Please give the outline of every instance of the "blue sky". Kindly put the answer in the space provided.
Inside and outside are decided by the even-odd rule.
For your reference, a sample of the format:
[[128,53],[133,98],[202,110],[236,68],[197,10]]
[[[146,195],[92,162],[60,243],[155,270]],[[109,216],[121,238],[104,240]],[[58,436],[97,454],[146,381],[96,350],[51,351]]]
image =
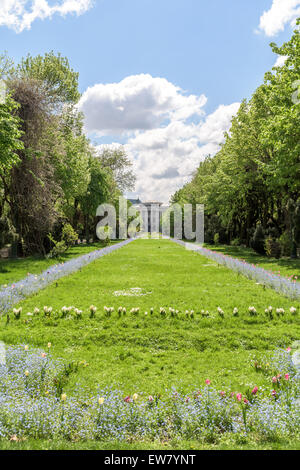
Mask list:
[[37,0],[25,2],[17,15],[15,8],[22,3],[17,0],[0,0],[0,45],[16,62],[29,52],[34,55],[53,50],[67,56],[72,67],[80,73],[79,85],[84,97],[81,108],[88,115],[86,131],[96,144],[124,143],[134,163],[138,178],[136,193],[145,198],[166,199],[188,179],[206,153],[214,153],[222,139],[222,133],[229,127],[231,117],[243,98],[249,98],[257,86],[261,84],[265,72],[273,66],[276,59],[269,46],[271,40],[280,44],[290,38],[292,30],[291,24],[300,13],[300,0],[100,0],[93,2],[89,0]]

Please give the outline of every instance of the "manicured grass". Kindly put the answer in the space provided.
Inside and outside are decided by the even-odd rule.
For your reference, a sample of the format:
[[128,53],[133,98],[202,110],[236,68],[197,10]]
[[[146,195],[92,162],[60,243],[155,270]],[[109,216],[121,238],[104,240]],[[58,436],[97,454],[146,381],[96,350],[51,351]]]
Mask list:
[[[299,319],[287,314],[285,319],[267,320],[263,314],[265,308],[270,305],[287,309],[292,305],[299,305],[238,275],[168,241],[138,240],[117,252],[100,259],[76,273],[63,279],[22,303],[24,313],[48,305],[59,311],[63,305],[72,305],[84,311],[83,319],[57,319],[53,313],[51,319],[45,319],[42,315],[26,325],[21,321],[13,320],[5,327],[5,318],[1,322],[1,339],[9,343],[22,342],[40,346],[49,341],[53,344],[55,354],[73,360],[85,360],[89,365],[70,381],[70,390],[78,378],[85,385],[95,390],[98,386],[119,386],[126,392],[163,393],[166,387],[174,386],[187,388],[196,386],[209,376],[217,387],[231,387],[235,389],[263,381],[250,367],[250,356],[282,346],[287,346],[294,340],[299,339]],[[196,314],[194,319],[178,318],[160,318],[159,306],[176,308],[183,312],[187,309],[193,309],[198,313],[202,309],[208,310],[215,318],[202,319]],[[126,316],[119,319],[116,312],[109,318],[104,317],[103,305],[118,307],[140,307],[141,312],[136,318],[128,312]],[[146,295],[138,296],[114,296],[115,291],[126,291],[136,287],[141,287]],[[89,319],[88,308],[92,303],[99,308],[95,319]],[[257,318],[250,318],[247,312],[249,305],[254,305],[260,314]],[[226,312],[224,321],[216,314],[218,305]],[[239,307],[240,317],[232,317],[233,307]],[[153,306],[156,313],[152,316],[143,314]]]
[[213,245],[205,244],[204,246],[209,249],[237,258],[242,259],[251,264],[254,264],[259,266],[270,271],[277,273],[283,276],[297,276],[300,282],[300,259],[291,259],[286,257],[281,259],[269,258],[265,256],[260,255],[250,248],[229,246],[230,245]]
[[[0,321],[0,340],[10,344],[22,343],[45,347],[49,340],[52,344],[52,353],[69,361],[84,361],[77,374],[71,375],[65,391],[70,395],[79,383],[93,394],[101,387],[118,387],[126,394],[138,393],[142,397],[159,393],[165,395],[172,386],[187,393],[204,384],[205,378],[210,378],[213,386],[220,390],[242,392],[255,385],[269,389],[271,385],[269,377],[257,373],[251,365],[251,359],[264,354],[269,355],[276,347],[286,347],[300,338],[300,326],[299,315],[293,316],[287,312],[293,304],[299,311],[300,305],[235,273],[197,254],[166,240],[137,240],[123,248],[92,263],[78,272],[61,280],[21,303],[23,311],[20,321],[12,319],[7,325],[5,316]],[[60,308],[71,305],[83,310],[83,319],[61,318]],[[50,318],[45,318],[42,312],[25,323],[26,313],[38,306],[41,310],[44,305],[53,306],[53,312]],[[286,314],[281,318],[267,319],[264,315],[264,309],[269,306],[285,308]],[[163,317],[159,314],[159,307],[173,307],[180,310],[179,318]],[[134,296],[113,294],[139,287],[144,295]],[[111,317],[104,317],[103,305],[116,308]],[[92,304],[98,307],[95,319],[89,318],[88,308]],[[248,311],[249,305],[254,305],[259,313],[258,317],[250,317]],[[119,306],[127,307],[127,315],[119,318],[116,311]],[[196,312],[194,318],[185,318],[185,309],[192,309]],[[238,444],[231,440],[226,443],[224,438],[223,446],[239,448]],[[202,318],[199,313],[202,309],[209,310],[211,318]],[[128,312],[133,307],[140,307],[140,315],[134,316]],[[217,311],[218,305],[225,311],[225,319],[219,318]],[[104,448],[101,444],[91,443],[81,448]],[[232,317],[233,307],[239,307],[240,317]],[[178,443],[178,448],[191,448],[192,443]],[[297,445],[292,442],[283,444],[284,448]],[[21,447],[31,445],[25,443],[10,444]],[[254,448],[256,444],[247,442],[243,445]],[[150,307],[154,307],[154,315],[150,315]],[[193,443],[198,448],[205,444]],[[142,443],[140,448],[151,448]],[[64,448],[74,444],[63,444]],[[61,444],[49,443],[53,446]]]
[[129,443],[123,442],[103,442],[95,441],[73,442],[54,440],[55,441],[35,440],[31,439],[19,442],[7,441],[0,441],[0,450],[100,450],[107,451],[105,455],[109,456],[111,451],[118,450],[122,451],[143,450],[230,450],[299,450],[300,446],[299,441],[295,439],[283,440],[276,442],[268,442],[260,443],[250,437],[233,436],[227,434],[222,436],[213,443],[202,442],[195,440],[188,441],[184,440],[175,440],[162,442],[158,441],[149,441]]
[[9,259],[0,259],[0,287],[6,284],[10,284],[18,281],[26,277],[28,273],[35,274],[39,274],[50,266],[59,262],[64,262],[69,260],[72,258],[85,254],[102,247],[104,243],[98,242],[88,245],[84,244],[73,246],[64,254],[58,259],[49,259],[44,257],[34,256],[23,258]]

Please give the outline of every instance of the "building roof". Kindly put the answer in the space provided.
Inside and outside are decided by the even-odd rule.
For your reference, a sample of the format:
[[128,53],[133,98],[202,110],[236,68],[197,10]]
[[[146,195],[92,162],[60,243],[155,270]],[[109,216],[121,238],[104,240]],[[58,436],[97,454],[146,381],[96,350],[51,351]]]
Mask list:
[[129,201],[130,201],[132,205],[140,204],[142,203],[139,198],[135,199],[129,199]]
[[142,203],[145,205],[153,205],[151,204],[156,205],[160,205],[164,204],[162,202],[154,201],[149,201]]

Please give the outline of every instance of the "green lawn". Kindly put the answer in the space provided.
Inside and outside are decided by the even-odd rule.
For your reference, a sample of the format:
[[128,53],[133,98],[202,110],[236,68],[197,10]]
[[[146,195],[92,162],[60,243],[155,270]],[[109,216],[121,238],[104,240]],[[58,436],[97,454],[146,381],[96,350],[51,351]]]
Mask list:
[[[11,319],[10,323],[3,317],[0,324],[0,340],[10,344],[22,343],[44,347],[51,341],[53,355],[69,360],[85,362],[76,374],[71,376],[66,388],[69,395],[79,382],[93,394],[101,387],[118,387],[126,394],[137,393],[142,396],[159,393],[163,395],[172,387],[188,392],[204,384],[205,379],[209,378],[214,387],[228,391],[242,391],[253,386],[270,387],[269,378],[262,374],[258,374],[251,365],[251,359],[269,353],[278,347],[287,347],[300,338],[300,326],[299,315],[293,317],[288,311],[293,304],[299,310],[300,304],[290,300],[243,277],[197,254],[166,240],[138,240],[92,263],[78,272],[60,280],[57,286],[53,285],[22,302],[23,312],[20,320]],[[42,309],[44,305],[53,306],[52,316],[48,319],[41,314],[25,324],[26,313],[37,307]],[[71,305],[83,310],[83,319],[60,318],[60,308]],[[264,316],[264,309],[270,305],[284,308],[287,312],[283,318],[270,320]],[[180,310],[179,318],[160,317],[159,307],[173,307]],[[130,288],[141,288],[143,296],[118,295],[114,293],[131,293]],[[115,310],[110,318],[105,318],[103,309],[104,305],[113,306]],[[88,308],[93,303],[98,309],[95,319],[89,319]],[[249,305],[254,305],[259,313],[258,317],[250,317],[248,311]],[[127,315],[119,318],[116,311],[119,306],[127,307]],[[194,318],[185,318],[185,309],[192,309],[196,312]],[[140,315],[134,316],[128,312],[133,307],[140,307]],[[202,318],[199,313],[203,309],[210,311],[210,318]],[[225,311],[225,319],[220,318],[217,313],[218,305]],[[240,314],[237,318],[232,315],[233,307],[238,307]],[[221,445],[239,448],[230,441]],[[293,447],[295,442],[281,444]],[[150,315],[150,307],[154,307],[154,315]],[[183,443],[188,449],[192,443]],[[255,447],[254,443],[245,446]]]
[[64,262],[70,259],[93,251],[102,247],[103,243],[99,242],[88,245],[84,244],[73,246],[63,255],[58,259],[48,259],[44,257],[34,256],[24,258],[8,259],[0,259],[0,287],[6,284],[10,284],[18,281],[26,277],[28,273],[35,274],[39,274],[50,266],[59,262]]
[[251,264],[255,264],[265,269],[278,273],[283,276],[297,276],[300,282],[300,259],[280,258],[282,259],[269,258],[266,256],[260,255],[250,248],[230,246],[228,245],[213,245],[205,244],[204,246],[209,249],[237,258],[242,259]]

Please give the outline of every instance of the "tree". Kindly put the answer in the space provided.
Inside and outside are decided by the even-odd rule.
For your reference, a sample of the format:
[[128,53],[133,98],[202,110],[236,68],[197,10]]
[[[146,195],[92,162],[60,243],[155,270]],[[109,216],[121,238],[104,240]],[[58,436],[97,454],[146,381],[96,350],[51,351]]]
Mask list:
[[[79,197],[78,200],[84,219],[84,231],[86,239],[89,240],[91,232],[96,224],[94,223],[96,219],[96,211],[99,205],[107,201],[113,202],[116,196],[116,185],[110,171],[103,168],[99,160],[95,156],[91,155],[89,159],[90,181],[86,192]],[[93,238],[96,236],[93,232]]]
[[60,216],[61,207],[68,205],[71,198],[84,191],[87,186],[89,178],[86,152],[87,142],[82,134],[78,117],[71,118],[74,105],[80,96],[78,90],[78,74],[71,69],[67,59],[52,52],[43,56],[33,57],[29,55],[17,66],[10,70],[7,83],[14,99],[19,105],[17,112],[22,125],[23,150],[18,150],[19,165],[6,172],[4,179],[12,224],[18,236],[18,245],[26,253],[40,252],[45,254],[48,239],[47,234],[52,231]]
[[51,140],[55,141],[55,146],[52,147],[51,157],[55,170],[55,177],[63,192],[63,196],[60,202],[60,206],[64,214],[70,222],[72,221],[76,229],[76,213],[78,205],[78,198],[86,193],[90,180],[90,172],[89,159],[92,153],[92,149],[88,140],[83,133],[82,128],[82,116],[72,109],[69,109],[60,116],[58,121],[52,130]]
[[51,114],[49,110],[49,103],[44,91],[40,86],[40,82],[32,80],[16,80],[11,83],[13,98],[19,103],[18,114],[22,124],[23,136],[22,134],[23,148],[18,151],[20,162],[4,175],[4,179],[7,190],[7,199],[10,209],[10,215],[12,223],[18,236],[18,246],[24,253],[45,253],[44,240],[53,227],[57,216],[55,205],[60,189],[55,182],[53,167],[49,158],[49,151],[47,137],[48,124],[51,119]]
[[134,188],[136,178],[131,169],[132,163],[129,159],[123,147],[121,146],[115,149],[107,148],[98,154],[98,158],[103,168],[108,168],[112,173],[120,191],[123,192],[127,190],[133,190]]
[[[274,68],[265,75],[264,83],[254,92],[249,102],[243,101],[237,114],[233,119],[230,130],[225,136],[225,142],[217,154],[201,163],[192,180],[174,195],[172,200],[181,203],[188,202],[205,204],[205,224],[212,230],[209,236],[212,240],[213,230],[220,230],[219,221],[226,234],[227,241],[238,240],[249,245],[257,226],[262,228],[265,237],[272,241],[272,246],[276,246],[276,238],[280,241],[280,235],[285,234],[282,240],[285,251],[287,246],[286,237],[289,233],[293,256],[296,256],[300,230],[299,208],[300,178],[300,110],[299,100],[295,100],[295,88],[299,85],[300,69],[300,33],[298,28],[289,42],[280,47],[271,44],[273,50],[276,54],[288,56],[284,66]],[[265,240],[260,239],[262,247]]]
[[34,79],[40,81],[43,85],[47,94],[51,99],[53,103],[58,104],[75,103],[79,100],[80,96],[78,89],[78,78],[79,74],[72,69],[70,67],[68,59],[60,54],[55,55],[53,51],[51,51],[43,56],[39,55],[33,57],[29,54],[21,60],[20,64],[16,67],[12,73],[18,78],[25,79]]

